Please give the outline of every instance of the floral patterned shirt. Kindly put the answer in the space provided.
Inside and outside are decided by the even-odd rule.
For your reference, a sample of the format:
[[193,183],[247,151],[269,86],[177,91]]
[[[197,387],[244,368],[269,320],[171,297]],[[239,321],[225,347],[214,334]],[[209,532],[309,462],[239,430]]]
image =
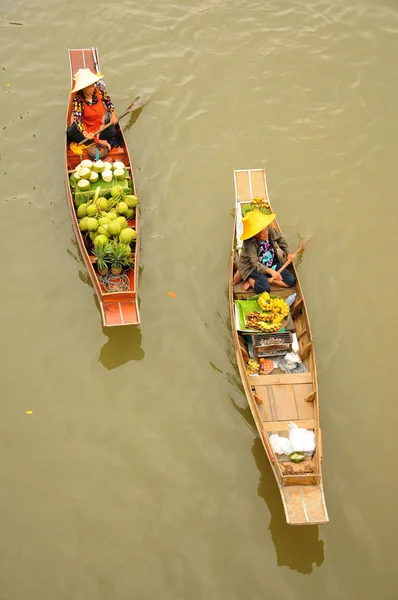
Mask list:
[[[98,100],[97,96],[94,91],[91,102],[86,100],[82,91],[76,93],[73,99],[73,103],[72,112],[74,122],[81,133],[84,129],[83,121],[84,111],[84,104],[96,104]],[[95,85],[96,88],[100,94],[102,100],[107,110],[114,113],[114,107],[110,97],[107,92],[100,87],[101,86]]]
[[265,267],[270,268],[275,268],[276,266],[275,256],[275,252],[273,247],[269,240],[262,240],[259,245],[259,257],[258,255],[259,260]]

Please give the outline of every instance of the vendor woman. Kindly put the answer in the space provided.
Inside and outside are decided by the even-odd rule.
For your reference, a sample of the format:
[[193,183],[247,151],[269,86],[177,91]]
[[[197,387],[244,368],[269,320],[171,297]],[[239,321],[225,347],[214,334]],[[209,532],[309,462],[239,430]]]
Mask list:
[[239,256],[236,261],[238,271],[234,277],[234,284],[242,278],[245,282],[244,289],[254,288],[257,294],[270,290],[270,280],[272,280],[272,285],[289,288],[295,284],[296,280],[294,276],[289,270],[285,269],[280,273],[276,271],[289,259],[294,260],[294,255],[290,253],[288,246],[282,234],[269,225],[275,220],[276,214],[265,214],[256,209],[250,212],[242,219],[243,233],[239,239],[243,240],[243,245]]
[[102,75],[98,73],[94,74],[89,68],[78,70],[74,77],[75,84],[71,93],[75,93],[72,106],[72,121],[67,131],[68,143],[73,141],[79,143],[85,138],[92,140],[95,132],[99,130],[105,124],[109,122],[113,124],[99,135],[99,142],[111,149],[110,140],[116,137],[117,133],[115,126],[118,121],[111,99],[105,90],[98,86],[97,82],[102,79]]

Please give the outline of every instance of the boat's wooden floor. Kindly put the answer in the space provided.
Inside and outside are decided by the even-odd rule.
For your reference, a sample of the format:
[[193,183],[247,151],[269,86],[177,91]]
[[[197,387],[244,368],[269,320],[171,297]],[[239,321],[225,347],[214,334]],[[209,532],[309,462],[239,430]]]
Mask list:
[[288,524],[293,525],[306,525],[304,524],[318,525],[327,523],[329,520],[324,498],[323,489],[322,485],[296,485],[292,486],[282,486],[280,489],[286,517]]
[[265,430],[271,432],[279,432],[288,431],[288,425],[290,421],[295,422],[298,426],[313,429],[315,428],[314,413],[314,404],[305,400],[313,391],[312,380],[312,373],[306,373],[291,375],[282,374],[254,375],[248,377],[253,392],[261,402],[257,405]]

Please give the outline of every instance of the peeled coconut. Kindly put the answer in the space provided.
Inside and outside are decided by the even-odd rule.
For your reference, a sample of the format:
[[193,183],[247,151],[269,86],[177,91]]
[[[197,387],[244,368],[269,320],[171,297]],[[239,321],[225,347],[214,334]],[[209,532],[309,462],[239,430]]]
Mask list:
[[94,172],[96,171],[91,171],[91,173],[89,177],[89,181],[92,183],[96,183],[98,181],[99,177],[98,173]]
[[114,177],[118,180],[123,180],[125,177],[125,172],[123,168],[121,169],[117,168],[119,169],[115,169],[113,173],[114,173]]
[[113,177],[112,171],[110,170],[104,170],[102,173],[102,179],[106,182],[110,183],[112,181]]
[[81,161],[80,166],[80,168],[87,168],[91,170],[93,166],[93,162],[90,160],[86,159],[86,160]]
[[98,173],[102,173],[104,170],[104,164],[102,160],[97,160],[93,165],[93,170]]
[[123,169],[124,171],[124,163],[120,161],[115,161],[113,164],[113,168],[116,169]]
[[108,170],[112,170],[112,163],[108,161],[105,161],[103,162],[104,166],[104,171]]
[[123,192],[123,190],[122,186],[118,185],[114,185],[111,189],[111,196],[114,197],[115,197]]
[[91,174],[91,170],[87,168],[81,168],[79,169],[79,173],[81,177],[81,178],[85,179],[89,179],[89,178]]
[[73,174],[73,176],[76,182],[77,182],[82,178],[80,174],[80,170],[76,169]]
[[77,183],[78,188],[82,191],[86,191],[89,190],[90,186],[90,181],[82,178]]
[[123,229],[119,235],[119,240],[120,242],[125,244],[129,244],[136,239],[137,235],[135,230],[131,228],[125,228],[127,229]]
[[99,234],[95,239],[94,241],[94,245],[97,246],[105,246],[109,241],[108,237],[104,235]]
[[129,208],[125,202],[122,201],[117,204],[116,209],[119,214],[123,215],[127,214]]

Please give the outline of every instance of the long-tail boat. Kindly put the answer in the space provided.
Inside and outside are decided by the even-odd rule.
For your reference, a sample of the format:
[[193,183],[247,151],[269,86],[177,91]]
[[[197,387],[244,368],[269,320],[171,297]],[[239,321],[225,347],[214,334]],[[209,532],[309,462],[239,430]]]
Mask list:
[[[136,207],[134,219],[129,221],[129,226],[134,228],[137,234],[135,246],[134,261],[134,266],[127,271],[123,286],[111,285],[107,286],[99,277],[94,267],[94,258],[80,230],[76,213],[76,206],[70,184],[70,175],[82,160],[92,158],[85,147],[81,155],[74,153],[68,144],[65,133],[65,174],[68,205],[77,242],[86,267],[98,299],[104,326],[136,325],[140,323],[140,319],[138,303],[138,284],[140,233],[140,214],[139,203]],[[98,53],[96,48],[88,49],[68,49],[69,57],[71,81],[71,90],[74,84],[73,77],[80,68],[88,68],[95,73],[100,71],[100,67]],[[131,161],[125,139],[121,128],[117,125],[119,136],[121,142],[120,146],[112,148],[107,155],[106,160],[112,162],[121,161],[127,169],[131,194],[136,195],[136,189]],[[65,132],[71,122],[73,93],[69,97]]]
[[[244,282],[234,283],[237,254],[241,248],[242,218],[245,205],[262,200],[271,212],[264,168],[234,171],[236,202],[234,228],[230,268],[229,298],[233,338],[238,366],[244,390],[253,418],[280,491],[287,522],[291,525],[325,524],[329,521],[324,497],[321,466],[322,462],[322,437],[319,422],[319,410],[317,376],[313,341],[304,297],[294,265],[289,267],[296,278],[294,289],[272,286],[269,294],[292,300],[296,294],[284,332],[268,334],[259,332],[245,332],[238,315],[239,300],[247,300],[255,295],[253,288],[245,289]],[[270,437],[273,433],[287,438],[292,424],[315,433],[316,448],[313,455],[306,457],[306,462],[296,463],[291,461],[288,455],[280,455],[274,452]],[[303,372],[292,373],[282,371],[277,367],[279,359],[290,352],[301,358]],[[273,360],[275,367],[269,374],[256,374],[250,374],[249,360],[258,363],[263,357],[265,361]],[[271,226],[280,231],[276,219]]]

